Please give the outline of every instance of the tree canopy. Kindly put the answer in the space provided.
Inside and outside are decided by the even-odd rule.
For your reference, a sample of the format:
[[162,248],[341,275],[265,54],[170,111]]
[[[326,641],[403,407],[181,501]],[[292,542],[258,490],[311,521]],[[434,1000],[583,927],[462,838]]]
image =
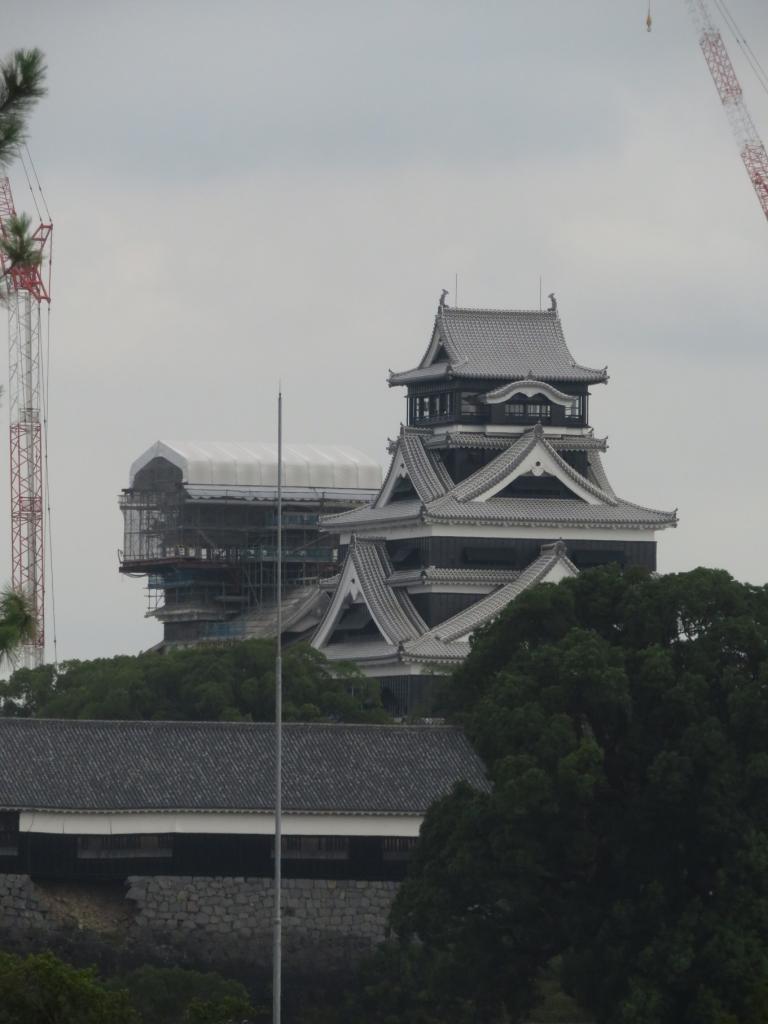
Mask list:
[[256,1009],[252,1004],[247,991],[241,982],[223,977],[215,972],[203,972],[176,967],[160,967],[145,965],[107,981],[107,987],[112,990],[125,991],[130,1004],[139,1014],[142,1024],[247,1024],[270,1021],[271,1013],[267,1008]]
[[447,698],[484,759],[495,788],[487,795],[463,786],[429,810],[410,873],[396,900],[391,921],[401,941],[399,956],[415,955],[419,981],[411,985],[440,1021],[522,1021],[530,1010],[542,972],[554,962],[560,964],[561,984],[598,1024],[758,1024],[768,1018],[768,590],[737,583],[725,572],[704,569],[662,577],[601,567],[555,586],[540,586],[521,597],[474,642],[472,653],[453,681]]
[[6,660],[13,662],[14,656],[20,646],[33,640],[36,634],[37,624],[31,603],[25,595],[16,592],[9,586],[0,591],[0,664]]
[[0,169],[15,158],[18,147],[25,141],[29,114],[36,103],[46,92],[45,84],[46,69],[42,52],[38,49],[18,49],[0,63]]
[[108,990],[98,979],[92,969],[77,969],[64,963],[50,953],[34,954],[25,958],[9,953],[0,953],[0,1024],[131,1024],[139,1024],[139,1017],[132,1008],[124,992]]
[[206,973],[179,968],[163,968],[145,965],[126,974],[105,980],[98,977],[93,968],[76,968],[49,952],[25,956],[0,952],[0,1024],[256,1024],[271,1019],[268,1010],[254,1007],[243,984],[212,972]]
[[[200,647],[184,650],[63,663],[58,670],[51,665],[18,669],[7,682],[0,682],[0,712],[7,717],[155,720],[241,720],[268,721],[274,719],[275,649],[273,640],[251,640],[220,647]],[[288,647],[283,656],[284,719],[290,721],[391,722],[382,707],[377,687],[366,681],[353,666],[327,662],[324,656],[305,644]]]

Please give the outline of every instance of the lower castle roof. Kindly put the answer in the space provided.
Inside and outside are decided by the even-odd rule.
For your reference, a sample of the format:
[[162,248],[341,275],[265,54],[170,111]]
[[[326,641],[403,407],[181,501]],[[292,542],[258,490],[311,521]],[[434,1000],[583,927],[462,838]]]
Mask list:
[[[312,643],[336,659],[370,662],[384,660],[410,662],[460,662],[469,652],[468,636],[498,616],[503,608],[528,588],[542,581],[556,569],[561,576],[577,574],[576,568],[567,556],[565,545],[560,542],[544,545],[539,556],[525,570],[511,574],[489,594],[481,597],[470,606],[431,629],[423,621],[414,607],[400,578],[406,575],[393,569],[383,542],[379,540],[354,538],[334,599]],[[363,600],[381,635],[377,641],[329,643],[346,602],[351,598],[355,587],[359,588]],[[488,584],[489,571],[460,570],[462,581]]]
[[[201,811],[271,811],[274,807],[275,726],[271,723],[147,722],[19,719],[0,719],[0,809],[75,812]],[[291,723],[284,725],[284,810],[288,813],[347,814],[424,814],[431,802],[448,793],[461,779],[480,789],[488,788],[482,764],[460,729],[437,727]]]
[[541,582],[560,562],[568,575],[576,575],[578,571],[565,552],[565,546],[559,543],[544,545],[540,555],[523,570],[514,581],[501,587],[427,632],[417,640],[404,646],[404,660],[419,660],[460,661],[469,653],[469,644],[466,637],[493,620],[514,600],[527,589]]
[[[677,513],[648,508],[619,498],[611,487],[599,456],[604,442],[583,436],[573,442],[548,436],[539,424],[525,433],[506,437],[498,455],[458,484],[451,480],[436,451],[424,447],[430,441],[423,430],[403,427],[387,478],[376,501],[344,513],[322,517],[320,526],[332,532],[380,530],[411,523],[438,523],[462,525],[556,528],[560,527],[658,529],[677,525]],[[577,491],[573,498],[485,496],[516,472],[537,445],[566,486]],[[404,466],[417,497],[383,501],[398,466]],[[577,472],[558,452],[566,450],[586,450],[589,468],[587,475]],[[587,500],[577,496],[579,491]]]

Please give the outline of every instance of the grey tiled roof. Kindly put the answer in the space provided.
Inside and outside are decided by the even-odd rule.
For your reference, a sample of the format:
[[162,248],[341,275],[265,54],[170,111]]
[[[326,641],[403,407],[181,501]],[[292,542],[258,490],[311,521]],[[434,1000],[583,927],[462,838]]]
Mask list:
[[[543,526],[556,528],[563,526],[651,529],[666,528],[677,524],[676,512],[654,510],[619,499],[614,505],[592,505],[578,499],[542,498],[491,498],[485,501],[460,501],[449,494],[425,506],[417,500],[397,503],[380,509],[361,508],[337,517],[328,517],[328,523],[334,522],[334,529],[380,529],[406,520],[474,525]],[[397,509],[397,514],[389,515],[392,508]],[[409,505],[407,510],[399,506]]]
[[560,541],[543,547],[540,555],[513,581],[493,592],[430,630],[417,640],[404,645],[404,655],[409,659],[420,660],[426,658],[442,660],[461,660],[466,657],[465,642],[456,643],[460,638],[472,633],[498,616],[504,608],[524,591],[540,582],[543,578],[559,561],[564,563],[575,576],[579,572],[567,556],[565,545]]
[[589,478],[600,488],[606,493],[616,498],[615,494],[604,469],[601,456],[599,451],[595,450],[590,452],[588,456]]
[[389,483],[391,475],[395,472],[398,464],[398,452],[401,453],[411,482],[421,500],[427,502],[443,495],[453,487],[453,482],[443,464],[435,454],[426,451],[423,444],[423,432],[407,427],[402,427],[400,436],[394,451],[391,465],[382,488],[383,492]]
[[[270,811],[274,803],[274,728],[273,724],[174,722],[113,722],[0,719],[0,807],[7,809],[61,811]],[[284,726],[284,809],[288,812],[359,814],[423,814],[431,802],[450,791],[455,782],[463,779],[480,788],[487,788],[481,763],[461,731],[451,727],[384,726],[291,723]]]
[[[316,583],[301,587],[286,588],[283,595],[282,610],[282,627],[284,634],[289,632],[308,616],[315,617],[319,621],[331,600],[320,584]],[[267,638],[276,636],[277,602],[273,600],[264,602],[255,610],[232,621],[236,623],[242,622],[244,635],[248,638]]]
[[[529,378],[550,382],[554,381],[595,383],[607,380],[607,371],[582,366],[576,363],[566,345],[559,316],[553,312],[485,310],[442,307],[438,312],[435,325],[447,353],[450,370],[455,376],[474,378],[519,380]],[[391,374],[389,385],[398,385],[433,376],[423,364],[414,370]],[[438,364],[442,376],[446,370],[445,364]]]
[[396,524],[400,525],[404,521],[419,520],[424,504],[417,498],[393,502],[380,508],[374,508],[372,504],[364,506],[342,513],[320,517],[320,524],[323,530],[337,532],[361,526]]
[[415,608],[406,591],[392,589],[386,582],[393,570],[383,542],[354,538],[348,556],[353,559],[359,583],[372,616],[389,641],[396,644],[415,638],[427,630],[427,626]]
[[507,584],[517,579],[520,574],[520,570],[502,569],[449,568],[445,567],[428,566],[422,569],[402,570],[394,571],[389,578],[390,586],[396,587],[412,585],[422,583],[471,584],[476,584],[480,586]]
[[[470,449],[503,450],[513,443],[518,435],[506,433],[487,433],[462,430],[452,431],[447,430],[441,433],[436,432],[422,438],[425,449],[465,448]],[[607,438],[599,438],[592,435],[558,435],[545,432],[548,443],[557,451],[605,451],[607,447]]]
[[447,362],[437,362],[427,366],[420,366],[401,373],[390,372],[388,381],[391,386],[404,383],[415,383],[421,381],[426,381],[445,378],[451,373],[451,364]]
[[[366,506],[322,519],[324,529],[377,529],[405,522],[443,522],[484,525],[493,524],[558,527],[570,526],[654,529],[677,525],[676,513],[650,509],[618,498],[609,484],[599,457],[600,439],[581,439],[599,442],[587,449],[590,454],[590,471],[585,477],[562,458],[541,425],[537,425],[522,434],[511,436],[500,454],[441,496],[429,501],[411,500],[397,501],[379,508]],[[528,454],[537,442],[542,444],[563,475],[597,498],[600,504],[591,504],[578,498],[493,497],[483,501],[475,500],[503,481]],[[422,431],[412,431],[413,444],[421,449],[425,439]],[[564,441],[562,450],[571,450],[571,441]]]
[[449,495],[428,506],[426,521],[487,525],[496,524],[557,527],[568,526],[619,528],[657,529],[677,525],[676,513],[649,509],[621,500],[614,505],[593,505],[577,499],[542,498],[492,498],[483,502],[461,502]]
[[614,495],[603,490],[575,470],[561,457],[549,443],[539,423],[532,430],[524,434],[513,444],[485,466],[453,488],[451,495],[461,501],[473,500],[505,479],[526,457],[537,444],[541,444],[565,476],[600,500],[609,504],[616,504],[617,500]]
[[467,641],[446,641],[434,635],[430,634],[413,643],[402,655],[404,661],[412,663],[437,663],[458,664],[466,659],[471,650],[471,644]]
[[382,662],[388,662],[397,661],[398,657],[399,645],[389,644],[382,639],[356,640],[325,644],[322,649],[324,655],[331,661],[344,661],[369,663],[373,661]]
[[573,452],[588,451],[597,451],[602,452],[606,451],[608,446],[607,437],[596,437],[592,435],[547,435],[547,440],[556,451],[569,451]]
[[513,471],[532,450],[540,438],[540,432],[529,431],[519,437],[495,458],[455,486],[451,492],[452,497],[460,501],[473,500]]

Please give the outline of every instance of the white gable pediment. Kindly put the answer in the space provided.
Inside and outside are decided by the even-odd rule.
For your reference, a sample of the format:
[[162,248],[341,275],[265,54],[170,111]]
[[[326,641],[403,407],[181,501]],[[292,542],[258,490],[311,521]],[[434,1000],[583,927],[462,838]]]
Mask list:
[[486,501],[495,496],[520,477],[529,474],[536,476],[548,475],[557,478],[575,497],[593,505],[605,504],[585,479],[584,486],[579,483],[576,472],[572,475],[565,470],[560,459],[541,438],[530,450],[507,474],[473,499],[477,501]]
[[451,362],[451,356],[442,333],[440,327],[436,325],[428,348],[420,364],[421,367],[427,367],[436,363]]
[[382,630],[365,598],[364,592],[360,584],[351,550],[347,556],[341,576],[324,619],[311,641],[311,646],[321,651],[330,641],[344,614],[354,605],[366,608],[368,613],[378,629],[382,639],[386,643],[390,642]]
[[381,508],[396,500],[396,492],[400,491],[405,487],[410,487],[414,494],[408,496],[417,498],[418,494],[409,473],[401,446],[398,446],[388,473],[379,495],[374,504],[374,508]]

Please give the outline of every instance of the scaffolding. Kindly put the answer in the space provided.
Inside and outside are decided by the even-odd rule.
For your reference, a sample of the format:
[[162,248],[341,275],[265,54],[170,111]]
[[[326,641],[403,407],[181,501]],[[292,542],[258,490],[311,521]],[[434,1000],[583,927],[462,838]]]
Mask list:
[[[146,578],[146,613],[164,623],[166,639],[187,642],[208,638],[242,638],[246,631],[243,617],[275,600],[277,550],[275,502],[267,500],[203,500],[190,498],[183,487],[161,490],[126,489],[118,499],[124,519],[124,547],[119,551],[120,571],[126,575]],[[338,550],[332,539],[319,534],[320,514],[349,507],[350,503],[320,501],[307,508],[307,502],[285,505],[283,520],[283,576],[285,589],[314,585],[338,571]]]
[[[275,600],[278,574],[276,455],[274,447],[262,442],[155,442],[131,467],[130,484],[118,498],[124,521],[123,545],[119,555],[121,573],[145,579],[146,613],[164,624],[164,646],[189,645],[205,641],[219,642],[251,636],[274,636],[275,620],[270,607]],[[339,446],[289,445],[288,482],[283,488],[282,573],[284,602],[293,609],[291,636],[314,628],[313,620],[328,599],[319,582],[338,572],[338,549],[332,536],[321,532],[319,522],[322,515],[347,511],[375,498],[381,483],[381,467],[356,449]]]

